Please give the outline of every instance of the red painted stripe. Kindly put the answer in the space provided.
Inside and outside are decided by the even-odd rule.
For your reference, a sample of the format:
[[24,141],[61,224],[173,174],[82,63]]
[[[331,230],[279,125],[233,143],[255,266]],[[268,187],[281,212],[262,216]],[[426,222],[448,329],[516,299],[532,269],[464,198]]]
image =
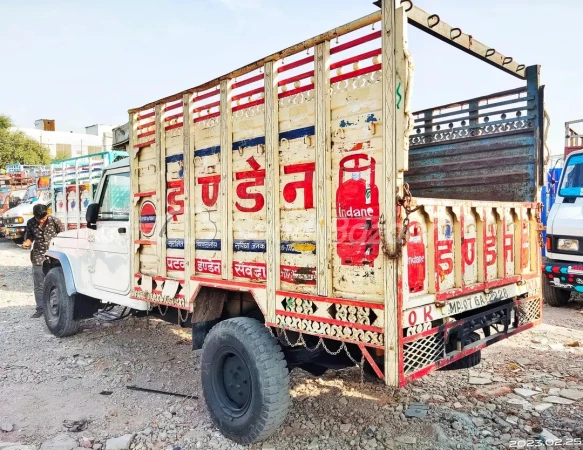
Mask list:
[[380,38],[382,34],[380,30],[372,33],[342,44],[330,49],[330,55],[335,54],[340,52],[357,46],[370,41]]
[[360,344],[359,342],[358,346],[361,350],[363,354],[375,372],[380,379],[384,380],[385,378],[382,372],[368,351],[361,342]]
[[149,122],[145,124],[143,124],[138,126],[137,129],[138,130],[150,127],[155,125],[155,121],[151,121],[153,122]]
[[151,140],[146,142],[135,144],[134,147],[135,148],[141,148],[149,146],[154,144],[155,142],[155,140]]
[[[156,281],[165,281],[169,280],[172,281],[176,281],[181,284],[184,284],[185,280],[179,280],[171,278],[162,277],[158,276],[152,276],[152,279]],[[140,278],[145,275],[139,273],[135,273],[134,276],[136,278]]]
[[213,97],[220,94],[220,89],[217,88],[217,89],[208,92],[204,94],[198,95],[197,96],[193,98],[192,102],[194,103],[208,98]]
[[165,117],[164,120],[165,121],[169,121],[183,117],[183,113],[182,112],[180,113]]
[[195,113],[203,111],[205,111],[214,107],[220,106],[220,100],[218,101],[216,101],[193,109],[192,112]]
[[[192,276],[190,280],[198,281],[208,286],[213,287],[233,287],[238,288],[261,289],[266,289],[266,286],[264,284],[244,282],[233,281],[217,279],[211,279],[204,277],[196,276]],[[209,282],[211,284],[205,284]]]
[[291,78],[284,79],[278,82],[278,86],[281,86],[308,78],[314,76],[314,70],[312,70],[307,72],[290,77]]
[[378,303],[367,302],[330,297],[324,297],[313,295],[306,294],[302,294],[286,291],[276,291],[276,295],[291,297],[314,301],[319,301],[329,303],[335,303],[347,305],[351,306],[364,307],[373,309],[384,310],[384,304]]
[[233,101],[251,96],[256,94],[263,93],[265,88],[261,87],[243,93],[232,96]]
[[314,84],[310,84],[310,85],[305,86],[289,91],[279,93],[278,98],[283,98],[295,95],[304,92],[314,89]]
[[138,139],[144,137],[150,136],[155,134],[156,131],[155,130],[151,130],[137,135],[137,137]]
[[350,328],[361,329],[367,331],[375,332],[380,333],[384,333],[383,328],[370,326],[356,323],[341,321],[333,319],[326,318],[313,316],[282,310],[276,310],[276,314],[291,317],[319,322],[322,322],[334,325],[345,326]]
[[[341,342],[353,343],[355,342],[350,340],[344,339],[337,337],[325,335],[317,333],[311,333],[303,332],[303,334],[307,334],[328,339],[335,340]],[[266,322],[267,326],[278,328],[291,331],[297,332],[297,329],[292,328],[285,326],[280,325],[272,322]],[[380,349],[384,350],[384,346],[368,343],[362,345],[366,347]]]
[[145,245],[156,245],[157,243],[156,241],[144,240],[136,240],[135,239],[134,244]]
[[134,194],[134,197],[148,197],[156,195],[156,191],[147,191],[145,192],[139,192]]
[[330,70],[342,67],[370,58],[380,55],[382,53],[382,49],[377,49],[362,54],[333,63],[330,66]]
[[303,58],[288,64],[283,65],[277,69],[278,73],[281,73],[304,65],[310,63],[314,62],[314,56],[310,56]]
[[232,83],[231,88],[233,89],[253,83],[264,79],[264,74],[262,73],[257,75],[256,75],[247,79]]
[[183,122],[178,122],[180,123],[173,124],[165,127],[165,131],[166,131],[178,128],[183,127]]
[[155,115],[155,111],[152,111],[152,112],[142,115],[138,115],[138,120],[142,120],[147,118],[154,117]]
[[196,118],[192,121],[195,123],[220,116],[220,111],[215,113],[214,113],[199,117]]
[[264,99],[260,99],[255,101],[239,105],[232,108],[233,113],[234,112],[245,109],[251,107],[259,105],[264,103],[265,101]]
[[183,105],[182,100],[181,102],[173,104],[169,106],[166,106],[164,109],[165,112],[168,111],[179,108],[181,108]]
[[377,64],[365,68],[354,71],[344,74],[333,77],[332,76],[329,82],[334,83],[342,81],[362,75],[376,71],[381,70],[382,64]]

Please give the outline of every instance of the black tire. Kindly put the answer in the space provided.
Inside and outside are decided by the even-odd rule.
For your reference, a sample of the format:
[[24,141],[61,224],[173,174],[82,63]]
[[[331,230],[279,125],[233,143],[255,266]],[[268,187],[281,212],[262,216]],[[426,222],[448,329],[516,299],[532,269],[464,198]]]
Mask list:
[[[453,370],[468,369],[473,367],[477,365],[481,362],[481,350],[480,350],[450,364],[446,366],[440,368],[439,370]],[[480,335],[476,333],[470,333],[470,340],[475,343],[481,339]]]
[[281,347],[271,335],[266,327],[255,319],[241,317],[223,321],[212,328],[204,342],[201,363],[201,374],[204,397],[212,419],[223,435],[237,443],[245,445],[265,439],[275,432],[285,420],[290,403],[289,386],[289,373]]
[[20,238],[16,238],[12,239],[12,241],[15,245],[19,245],[23,244],[24,240],[24,238],[22,237],[18,237]]
[[75,298],[67,294],[64,275],[61,267],[55,267],[49,271],[45,278],[43,293],[43,309],[46,324],[52,334],[58,337],[64,337],[72,335],[78,331],[80,321],[74,317],[74,306]]
[[551,306],[558,307],[564,306],[570,301],[571,292],[567,290],[556,288],[552,286],[547,278],[543,278],[542,285],[543,283],[543,299],[547,304]]

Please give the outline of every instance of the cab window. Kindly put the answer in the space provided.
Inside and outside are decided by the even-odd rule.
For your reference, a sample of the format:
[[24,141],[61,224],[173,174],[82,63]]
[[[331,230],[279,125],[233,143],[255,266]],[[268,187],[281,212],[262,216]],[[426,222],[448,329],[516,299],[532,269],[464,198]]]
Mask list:
[[130,204],[130,183],[129,172],[122,172],[105,175],[106,177],[100,201],[100,208],[98,220],[104,221],[108,220],[125,221],[129,220]]

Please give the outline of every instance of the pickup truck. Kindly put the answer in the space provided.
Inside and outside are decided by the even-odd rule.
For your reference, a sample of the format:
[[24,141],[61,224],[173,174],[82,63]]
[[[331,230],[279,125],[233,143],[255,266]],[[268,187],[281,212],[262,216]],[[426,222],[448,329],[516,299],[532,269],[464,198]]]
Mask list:
[[29,187],[23,201],[13,208],[10,209],[2,215],[5,237],[12,240],[15,244],[21,244],[24,239],[24,235],[27,221],[33,217],[33,208],[35,204],[40,203],[44,204],[51,209],[52,207],[52,201],[49,189],[38,189],[36,185]]
[[[283,423],[290,405],[289,371],[298,367],[318,376],[330,368],[358,366],[396,388],[434,371],[467,368],[480,363],[481,349],[541,323],[541,239],[539,191],[544,182],[544,112],[538,65],[527,67],[406,1],[399,7],[388,1],[375,3],[380,10],[193,88],[129,110],[130,156],[105,168],[94,201],[86,210],[86,228],[60,233],[50,245],[51,268],[46,277],[44,295],[46,325],[56,337],[75,334],[83,317],[117,318],[127,313],[111,310],[116,304],[135,314],[156,316],[192,328],[193,349],[202,349],[201,372],[204,397],[212,419],[224,436],[244,445],[267,438]],[[414,66],[407,47],[407,23],[521,80],[517,88],[411,113],[410,106]]]
[[558,186],[555,199],[548,217],[546,228],[546,251],[542,266],[543,278],[543,298],[550,306],[564,306],[570,301],[573,293],[583,293],[583,215],[581,207],[583,203],[583,135],[572,130],[573,124],[583,123],[583,119],[565,123],[565,159]]

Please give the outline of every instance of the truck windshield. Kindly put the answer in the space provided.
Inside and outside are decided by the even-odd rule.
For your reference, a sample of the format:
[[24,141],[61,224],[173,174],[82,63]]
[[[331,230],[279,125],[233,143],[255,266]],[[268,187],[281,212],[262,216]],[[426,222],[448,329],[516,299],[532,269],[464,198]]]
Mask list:
[[575,155],[568,159],[564,172],[563,178],[559,195],[563,197],[583,197],[583,155]]

